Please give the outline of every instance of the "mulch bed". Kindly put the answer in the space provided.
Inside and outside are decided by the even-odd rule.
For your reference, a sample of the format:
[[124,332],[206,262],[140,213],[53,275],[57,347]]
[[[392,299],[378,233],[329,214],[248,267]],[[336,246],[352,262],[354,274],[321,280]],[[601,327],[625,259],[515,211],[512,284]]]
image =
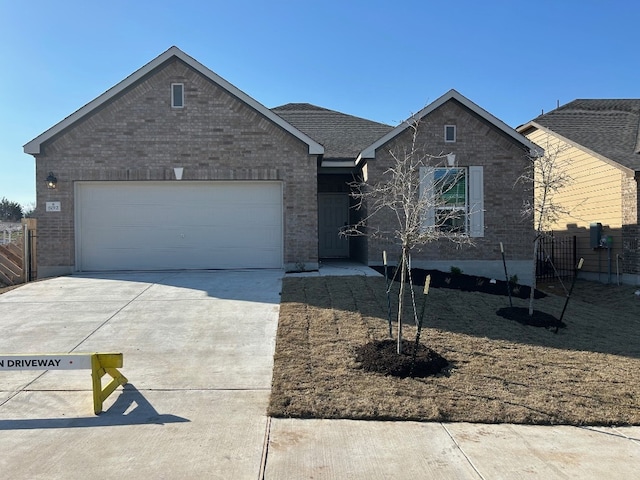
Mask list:
[[[413,268],[411,272],[412,278],[414,285],[424,285],[427,275],[431,275],[431,281],[430,286],[434,288],[441,288],[454,289],[469,292],[476,292],[494,295],[507,296],[511,293],[511,297],[524,299],[529,298],[531,290],[529,286],[511,283],[504,280],[496,279],[492,279],[485,277],[460,273],[443,272],[438,270]],[[388,267],[387,272],[388,277],[396,280],[400,277],[395,275],[395,267]],[[534,297],[536,299],[545,298],[547,294],[539,290],[535,290]],[[384,275],[384,266],[371,267]]]
[[402,378],[409,377],[421,378],[438,374],[449,365],[447,360],[435,351],[420,343],[416,346],[415,342],[402,341],[402,353],[397,355],[397,341],[392,339],[385,339],[369,342],[355,350],[356,360],[364,370]]
[[554,316],[545,312],[534,310],[532,315],[529,315],[529,309],[526,307],[505,307],[497,310],[495,314],[507,319],[516,321],[522,324],[537,327],[543,327],[548,329],[553,328],[566,328],[567,325]]

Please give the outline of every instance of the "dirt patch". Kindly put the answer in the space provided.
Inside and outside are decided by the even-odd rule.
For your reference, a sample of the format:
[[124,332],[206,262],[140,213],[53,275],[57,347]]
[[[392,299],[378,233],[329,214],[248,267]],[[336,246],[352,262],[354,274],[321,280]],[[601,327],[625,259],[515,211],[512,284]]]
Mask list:
[[[374,419],[498,423],[596,425],[640,425],[640,302],[633,293],[638,288],[609,286],[579,281],[563,319],[567,326],[556,334],[546,328],[534,328],[496,315],[496,311],[509,306],[509,300],[503,296],[432,287],[427,297],[416,287],[417,309],[425,308],[425,324],[420,342],[450,362],[444,373],[423,378],[397,377],[364,370],[358,360],[358,351],[363,345],[388,338],[387,303],[384,277],[349,277],[284,278],[269,413],[277,417]],[[536,301],[536,310],[558,317],[564,305],[564,296],[549,295]],[[403,326],[404,338],[411,341],[416,333],[411,321]],[[526,308],[527,300],[514,298],[514,307]],[[398,307],[392,295],[392,313]]]
[[22,285],[6,286],[2,285],[4,284],[0,284],[0,295],[16,288],[20,287]]

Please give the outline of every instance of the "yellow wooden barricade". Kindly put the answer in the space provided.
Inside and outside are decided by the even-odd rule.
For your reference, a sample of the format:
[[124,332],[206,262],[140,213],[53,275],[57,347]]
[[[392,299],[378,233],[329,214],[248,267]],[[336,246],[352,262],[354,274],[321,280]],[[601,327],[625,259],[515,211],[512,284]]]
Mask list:
[[[59,370],[82,369],[91,369],[94,411],[96,415],[103,411],[103,403],[118,386],[125,385],[129,380],[116,369],[123,367],[123,353],[68,353],[66,354],[22,354],[0,355],[0,371],[21,370]],[[113,379],[102,389],[102,378],[107,374]]]

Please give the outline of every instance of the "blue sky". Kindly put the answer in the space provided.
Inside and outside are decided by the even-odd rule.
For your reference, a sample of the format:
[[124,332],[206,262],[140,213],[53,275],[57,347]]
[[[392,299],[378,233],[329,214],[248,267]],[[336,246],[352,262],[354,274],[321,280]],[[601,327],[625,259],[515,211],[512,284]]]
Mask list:
[[397,124],[453,87],[513,128],[574,98],[639,98],[638,25],[640,2],[625,1],[574,0],[525,2],[506,1],[382,0],[316,0],[152,1],[0,0],[0,195],[24,205],[35,201],[34,158],[23,153],[22,146],[174,45],[178,47],[269,108],[289,102],[305,102],[390,124]]

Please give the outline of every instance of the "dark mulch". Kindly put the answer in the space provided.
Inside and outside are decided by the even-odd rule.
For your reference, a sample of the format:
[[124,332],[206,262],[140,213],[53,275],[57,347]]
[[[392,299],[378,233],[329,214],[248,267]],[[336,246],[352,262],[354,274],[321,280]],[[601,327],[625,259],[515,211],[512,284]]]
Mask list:
[[415,343],[406,340],[402,340],[402,354],[397,355],[397,341],[392,339],[385,339],[370,342],[356,349],[356,360],[364,370],[402,378],[411,377],[421,378],[438,374],[449,365],[446,359],[433,350],[420,343],[414,357]]
[[566,328],[566,324],[550,314],[537,310],[533,310],[533,315],[529,315],[529,309],[525,307],[508,307],[504,308],[501,308],[496,311],[496,314],[507,319],[516,321],[522,324],[536,327],[553,328]]
[[[424,285],[427,275],[431,276],[430,288],[444,288],[455,289],[468,292],[476,292],[506,296],[510,295],[515,298],[530,298],[531,287],[517,284],[504,280],[492,279],[485,277],[460,273],[445,272],[437,270],[413,268],[411,271],[412,278],[414,285]],[[388,277],[399,281],[399,275],[395,277],[395,267],[388,267],[387,272]],[[533,297],[537,299],[547,297],[546,293],[536,289]],[[384,275],[384,266],[375,266],[374,269]]]

